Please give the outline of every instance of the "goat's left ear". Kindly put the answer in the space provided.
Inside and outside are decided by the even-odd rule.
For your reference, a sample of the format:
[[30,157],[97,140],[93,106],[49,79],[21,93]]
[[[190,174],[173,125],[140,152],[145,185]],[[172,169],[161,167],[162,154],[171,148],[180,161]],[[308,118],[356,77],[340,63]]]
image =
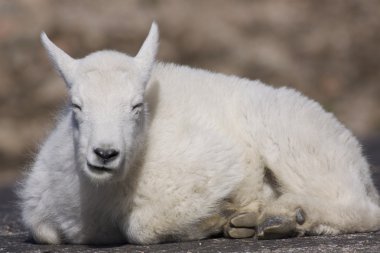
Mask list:
[[78,62],[63,51],[63,50],[59,48],[51,41],[50,40],[44,32],[42,33],[41,34],[41,41],[47,52],[56,69],[64,80],[68,87],[70,88],[72,84],[74,73],[77,63]]
[[154,64],[158,48],[158,44],[159,34],[157,23],[153,22],[150,29],[149,33],[142,46],[137,54],[134,59],[138,66],[142,72],[143,78],[144,83],[146,83],[150,77],[150,73]]

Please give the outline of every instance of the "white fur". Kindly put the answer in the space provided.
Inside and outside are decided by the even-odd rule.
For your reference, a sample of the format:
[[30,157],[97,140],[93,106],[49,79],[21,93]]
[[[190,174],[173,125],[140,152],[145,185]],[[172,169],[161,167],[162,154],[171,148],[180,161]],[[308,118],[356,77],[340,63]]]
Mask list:
[[[368,165],[361,152],[360,145],[348,130],[315,102],[288,88],[275,89],[258,82],[172,64],[154,63],[158,40],[158,28],[154,23],[142,48],[135,58],[113,51],[99,51],[76,61],[58,48],[43,33],[42,41],[57,69],[64,78],[69,88],[71,102],[80,106],[82,110],[68,106],[55,129],[43,145],[21,191],[23,221],[39,243],[104,243],[127,242],[147,244],[173,240],[186,240],[202,238],[221,232],[231,206],[238,211],[257,211],[264,215],[294,215],[296,208],[301,207],[306,211],[306,222],[297,229],[311,234],[371,231],[380,229],[380,216],[379,197],[372,182]],[[98,166],[102,165],[92,150],[97,147],[110,147],[120,150],[120,155],[106,166],[111,172],[95,172],[88,163]],[[266,170],[271,170],[279,186],[270,185],[264,179]],[[133,106],[141,102],[145,103],[133,110]]]

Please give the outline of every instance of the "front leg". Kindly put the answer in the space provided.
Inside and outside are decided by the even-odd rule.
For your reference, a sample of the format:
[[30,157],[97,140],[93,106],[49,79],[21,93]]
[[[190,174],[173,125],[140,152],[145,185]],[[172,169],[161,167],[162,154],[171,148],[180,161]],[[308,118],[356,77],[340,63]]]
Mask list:
[[180,217],[179,220],[175,221],[171,224],[167,222],[169,220],[164,217],[159,219],[142,215],[140,213],[131,215],[125,224],[123,230],[128,242],[136,244],[150,244],[185,241],[204,239],[211,236],[219,235],[223,232],[223,228],[228,220],[226,216],[219,214],[212,215],[189,224],[181,224]]
[[58,229],[55,228],[55,227],[48,223],[39,223],[41,224],[31,225],[29,228],[34,239],[36,243],[41,244],[61,244],[62,242],[60,234],[58,233]]
[[160,222],[161,219],[159,219],[160,215],[155,215],[154,209],[146,208],[136,209],[134,210],[124,217],[124,221],[119,224],[121,225],[120,230],[122,232],[128,243],[135,244],[141,244],[141,245],[162,243],[165,242],[163,237],[164,233],[165,225]]

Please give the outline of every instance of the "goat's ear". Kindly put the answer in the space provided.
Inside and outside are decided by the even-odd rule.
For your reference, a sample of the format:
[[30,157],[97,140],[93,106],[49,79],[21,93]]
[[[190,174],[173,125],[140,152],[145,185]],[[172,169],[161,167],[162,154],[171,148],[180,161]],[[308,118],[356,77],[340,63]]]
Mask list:
[[73,79],[75,69],[77,64],[76,60],[71,57],[62,50],[55,45],[47,36],[43,31],[41,34],[41,41],[49,56],[56,69],[62,77],[69,88],[71,87]]
[[158,46],[159,33],[157,23],[153,22],[150,29],[149,33],[142,46],[137,54],[134,59],[140,69],[141,69],[144,80],[143,80],[145,84],[148,79],[149,79],[152,68],[156,57]]

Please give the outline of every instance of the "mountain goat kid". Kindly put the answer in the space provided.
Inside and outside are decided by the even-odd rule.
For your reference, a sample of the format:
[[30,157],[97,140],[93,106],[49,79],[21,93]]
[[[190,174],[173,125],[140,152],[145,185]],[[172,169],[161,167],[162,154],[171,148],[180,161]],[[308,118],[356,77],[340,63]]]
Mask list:
[[199,239],[220,234],[233,238],[256,237],[265,239],[318,234],[335,234],[380,230],[379,196],[372,181],[368,164],[363,156],[358,142],[347,129],[315,102],[288,88],[275,89],[258,82],[173,64],[154,63],[158,44],[158,27],[154,24],[137,55],[133,57],[114,51],[99,51],[80,59],[73,59],[51,42],[45,34],[41,35],[42,42],[55,66],[67,85],[70,101],[56,127],[43,145],[20,191],[23,221],[37,242],[53,244],[67,243],[82,244],[136,243],[143,244]]

